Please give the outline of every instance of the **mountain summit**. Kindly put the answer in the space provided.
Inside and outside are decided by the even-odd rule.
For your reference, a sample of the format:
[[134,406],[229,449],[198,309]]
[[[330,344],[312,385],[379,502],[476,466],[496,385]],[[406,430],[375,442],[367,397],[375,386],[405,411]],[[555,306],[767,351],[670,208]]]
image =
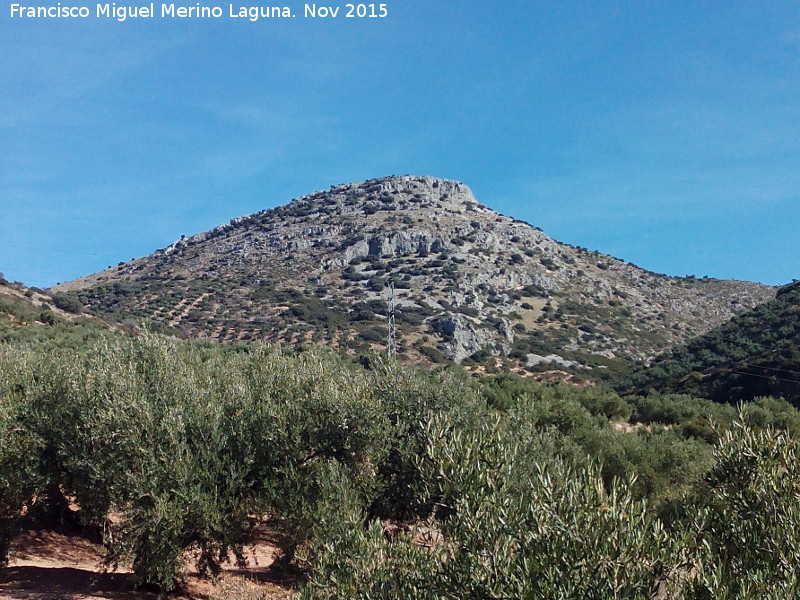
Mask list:
[[296,199],[286,205],[233,220],[210,231],[186,237],[150,255],[56,287],[76,295],[87,310],[120,318],[147,319],[195,335],[226,341],[258,339],[288,343],[322,342],[352,349],[385,346],[390,283],[394,289],[399,352],[419,361],[484,361],[496,356],[510,357],[528,369],[613,367],[632,360],[645,360],[723,322],[742,311],[773,298],[776,290],[761,284],[737,281],[670,277],[653,273],[613,257],[557,242],[530,224],[502,215],[480,204],[467,186],[459,182],[419,176],[397,176],[341,185]]

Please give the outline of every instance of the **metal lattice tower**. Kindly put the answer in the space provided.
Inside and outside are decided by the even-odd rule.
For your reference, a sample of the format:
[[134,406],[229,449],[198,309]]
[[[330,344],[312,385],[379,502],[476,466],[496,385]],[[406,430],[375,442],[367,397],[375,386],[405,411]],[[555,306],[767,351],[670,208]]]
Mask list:
[[393,360],[396,356],[396,338],[395,315],[394,288],[393,282],[391,282],[389,286],[390,296],[389,295],[388,314],[387,355]]

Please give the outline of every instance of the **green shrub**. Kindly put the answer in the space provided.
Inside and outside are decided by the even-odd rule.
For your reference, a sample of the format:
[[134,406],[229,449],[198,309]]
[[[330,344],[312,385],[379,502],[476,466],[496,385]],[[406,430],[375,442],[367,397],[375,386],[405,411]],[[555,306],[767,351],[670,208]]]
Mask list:
[[[321,571],[326,576],[304,591],[306,598],[386,598],[401,597],[442,598],[649,598],[653,588],[683,557],[678,538],[672,537],[648,511],[646,503],[632,499],[628,484],[616,480],[608,491],[596,469],[575,469],[560,460],[547,460],[555,440],[545,436],[538,442],[522,444],[505,432],[498,417],[464,430],[445,415],[433,418],[426,429],[428,443],[420,461],[435,514],[421,531],[427,531],[430,549],[421,552],[406,535],[387,540],[373,522],[365,531],[362,517],[346,526],[340,524],[337,539],[342,540]],[[357,558],[344,563],[333,558],[357,547]]]
[[78,314],[82,313],[84,309],[83,305],[77,296],[74,292],[59,292],[52,295],[53,304],[58,308],[67,312]]
[[419,348],[420,353],[426,358],[431,361],[439,364],[448,362],[447,357],[439,350],[431,346],[425,345],[421,345]]

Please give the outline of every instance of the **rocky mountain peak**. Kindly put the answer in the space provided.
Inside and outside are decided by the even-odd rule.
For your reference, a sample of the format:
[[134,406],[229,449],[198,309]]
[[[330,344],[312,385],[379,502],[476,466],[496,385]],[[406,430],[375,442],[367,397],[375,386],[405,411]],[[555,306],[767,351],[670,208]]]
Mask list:
[[399,350],[414,360],[489,361],[504,357],[532,370],[569,365],[577,369],[608,369],[631,360],[644,360],[775,295],[771,287],[745,282],[666,277],[606,255],[557,242],[530,224],[502,215],[480,204],[464,183],[407,174],[335,186],[177,241],[154,254],[61,286],[76,293],[88,309],[122,318],[146,318],[189,333],[225,341],[257,339],[294,343],[316,341],[354,349],[385,345],[388,284],[393,284],[398,311]]
[[306,195],[291,201],[286,208],[290,210],[330,212],[334,207],[339,214],[348,215],[363,213],[369,215],[382,211],[425,211],[420,216],[436,220],[439,213],[463,214],[469,212],[494,212],[479,203],[468,186],[460,182],[426,176],[393,176],[354,183],[337,185],[325,190]]
[[477,208],[479,204],[469,187],[460,182],[427,176],[405,176],[392,176],[360,182],[333,186],[327,191],[313,193],[292,201],[292,203],[312,203],[321,200],[339,202],[346,204],[348,200],[359,199],[364,202],[379,201],[385,204],[396,203],[402,205],[405,201],[432,208],[446,208],[464,211]]

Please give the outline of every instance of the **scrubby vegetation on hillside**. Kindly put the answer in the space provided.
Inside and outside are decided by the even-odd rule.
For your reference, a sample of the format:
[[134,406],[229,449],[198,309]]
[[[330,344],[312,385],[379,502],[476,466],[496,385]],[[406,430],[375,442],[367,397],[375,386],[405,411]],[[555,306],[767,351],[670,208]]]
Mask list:
[[[103,536],[109,564],[130,562],[141,581],[169,590],[179,585],[188,559],[212,575],[227,556],[239,557],[256,522],[267,517],[277,533],[285,556],[306,574],[299,593],[307,600],[358,598],[652,598],[655,591],[687,598],[788,598],[798,593],[794,568],[800,555],[800,484],[795,461],[800,414],[785,402],[765,398],[740,409],[672,394],[624,398],[606,389],[537,384],[509,374],[476,381],[457,369],[414,370],[369,355],[357,360],[322,349],[295,352],[262,346],[216,345],[147,336],[107,336],[76,350],[20,344],[0,346],[0,560],[21,519],[77,519]],[[66,508],[68,499],[80,508],[74,515]]]
[[800,408],[800,281],[780,288],[775,299],[746,312],[703,335],[666,353],[650,367],[642,368],[625,378],[619,385],[619,389],[642,393],[649,390],[676,391],[709,398],[721,402],[735,402],[770,395],[785,397]]
[[44,345],[76,348],[108,334],[110,328],[97,318],[77,314],[81,311],[72,303],[64,299],[68,296],[64,294],[48,294],[42,291],[7,282],[0,275],[0,343],[32,345]]
[[489,367],[499,356],[532,373],[565,368],[575,377],[595,377],[620,372],[745,310],[774,297],[774,289],[758,283],[660,276],[613,257],[558,242],[530,224],[504,216],[481,205],[463,183],[428,177],[395,176],[334,187],[299,198],[286,205],[239,218],[211,230],[184,238],[150,255],[56,287],[66,305],[118,322],[147,320],[182,334],[227,342],[262,341],[292,345],[320,343],[354,353],[384,347],[390,286],[395,289],[398,356],[430,364],[446,360]]

